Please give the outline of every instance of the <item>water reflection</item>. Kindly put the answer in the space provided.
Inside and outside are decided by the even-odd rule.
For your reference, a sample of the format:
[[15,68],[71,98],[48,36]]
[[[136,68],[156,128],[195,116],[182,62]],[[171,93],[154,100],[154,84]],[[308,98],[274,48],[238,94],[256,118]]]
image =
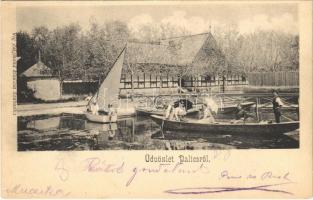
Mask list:
[[[231,149],[236,148],[240,149],[257,148],[265,149],[268,148],[298,148],[298,142],[296,139],[286,135],[257,135],[259,134],[241,135],[236,134],[234,135],[208,134],[206,133],[196,132],[191,134],[187,132],[167,131],[159,131],[152,135],[152,138],[159,138],[169,142],[169,146],[167,143],[167,149],[177,150],[194,149]],[[296,132],[292,133],[293,135],[298,134],[297,130]]]
[[60,117],[50,117],[52,118],[43,119],[33,120],[26,124],[26,127],[29,129],[44,130],[55,129],[59,127],[60,121]]
[[51,116],[47,115],[26,117],[18,117],[18,151],[39,150],[118,150],[122,149],[133,150],[174,150],[211,149],[256,148],[298,148],[299,144],[298,140],[299,134],[297,131],[286,134],[288,135],[272,136],[248,135],[229,135],[198,133],[189,133],[170,131],[161,132],[159,126],[152,121],[149,117],[137,117],[118,120],[118,123],[106,124],[95,123],[87,121],[83,115],[74,115],[65,114],[58,116]]

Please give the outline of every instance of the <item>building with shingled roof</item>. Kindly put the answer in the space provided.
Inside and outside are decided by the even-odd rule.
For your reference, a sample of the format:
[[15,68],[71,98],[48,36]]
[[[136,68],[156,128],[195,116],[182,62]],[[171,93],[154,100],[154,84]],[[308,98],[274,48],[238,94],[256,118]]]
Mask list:
[[61,90],[59,78],[53,74],[53,71],[41,61],[40,55],[39,53],[39,58],[37,63],[30,67],[24,72],[19,76],[23,77],[26,81],[26,82],[28,89],[32,90],[33,94],[36,99],[39,99],[45,101],[52,101],[59,100],[61,97]]
[[53,77],[53,75],[52,70],[48,67],[41,61],[39,59],[39,61],[29,68],[24,72],[22,74],[23,76],[34,79],[38,78],[42,78]]
[[220,85],[223,79],[220,74],[227,69],[227,62],[225,56],[220,49],[211,33],[203,33],[201,34],[163,39],[155,43],[142,43],[128,42],[127,47],[124,64],[124,68],[121,81],[121,89],[123,90],[136,89],[135,92],[144,91],[144,89],[158,88],[163,90],[177,88],[178,86],[190,88],[194,87],[205,88]]

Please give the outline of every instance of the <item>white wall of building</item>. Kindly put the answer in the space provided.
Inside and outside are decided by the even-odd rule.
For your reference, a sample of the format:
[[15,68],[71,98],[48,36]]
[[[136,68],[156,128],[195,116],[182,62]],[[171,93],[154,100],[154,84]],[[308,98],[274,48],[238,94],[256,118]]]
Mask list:
[[52,79],[48,78],[50,79],[41,79],[28,81],[27,86],[34,91],[34,97],[45,101],[51,101],[58,100],[61,98],[60,89],[60,83],[58,79]]

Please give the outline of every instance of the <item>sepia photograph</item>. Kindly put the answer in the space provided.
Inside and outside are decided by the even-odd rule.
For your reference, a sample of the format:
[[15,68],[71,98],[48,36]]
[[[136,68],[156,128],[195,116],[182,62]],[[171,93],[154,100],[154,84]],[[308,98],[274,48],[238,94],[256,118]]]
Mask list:
[[1,194],[3,198],[38,198],[42,199],[73,198],[92,198],[111,199],[115,198],[196,199],[244,198],[283,199],[312,198],[312,87],[313,83],[312,72],[312,32],[312,1],[207,1],[1,1],[1,71]]
[[176,6],[150,5],[64,7],[60,6],[40,7],[25,6],[16,8],[16,56],[17,68],[16,72],[17,86],[17,143],[18,151],[77,150],[199,150],[222,149],[280,149],[299,148],[299,42],[298,9],[297,4],[244,4]]

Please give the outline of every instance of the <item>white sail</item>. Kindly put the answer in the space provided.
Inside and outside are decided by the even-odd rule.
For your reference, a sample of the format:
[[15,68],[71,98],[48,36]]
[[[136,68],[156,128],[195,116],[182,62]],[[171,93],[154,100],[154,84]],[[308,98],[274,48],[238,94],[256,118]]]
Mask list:
[[120,83],[121,74],[124,60],[125,51],[125,47],[117,58],[113,66],[109,72],[105,79],[101,84],[97,92],[91,99],[88,104],[88,106],[93,103],[97,103],[99,107],[100,110],[105,110],[108,108],[108,104],[112,104],[115,105],[118,103],[118,99]]

